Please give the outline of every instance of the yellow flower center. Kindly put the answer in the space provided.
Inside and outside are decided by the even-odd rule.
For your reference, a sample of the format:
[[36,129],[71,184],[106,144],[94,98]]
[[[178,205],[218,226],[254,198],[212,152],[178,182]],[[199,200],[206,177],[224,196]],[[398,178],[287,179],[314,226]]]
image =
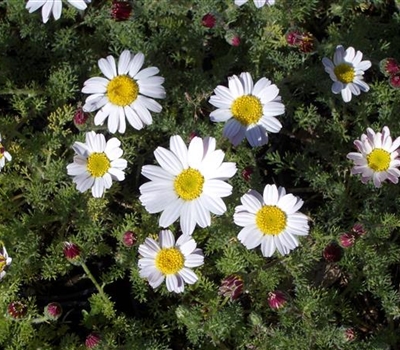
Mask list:
[[0,159],[4,157],[4,154],[5,150],[4,146],[0,143]]
[[233,117],[243,125],[248,126],[257,123],[263,115],[263,110],[262,105],[260,99],[254,96],[250,95],[245,95],[235,99],[231,106],[231,110]]
[[155,259],[155,267],[165,275],[174,274],[181,270],[184,266],[184,257],[180,250],[176,248],[162,248],[158,253]]
[[348,83],[353,82],[355,74],[354,68],[350,64],[344,63],[338,65],[334,68],[334,72],[336,77],[340,82],[344,83]]
[[265,235],[277,235],[281,233],[285,229],[287,220],[286,214],[282,210],[275,206],[265,205],[257,212],[256,217],[256,222],[257,226],[261,231]]
[[111,103],[118,106],[129,106],[132,102],[136,100],[139,92],[139,87],[135,80],[130,77],[126,75],[119,75],[110,81],[107,86],[107,96]]
[[0,272],[4,271],[4,270],[6,266],[6,258],[2,255],[0,255]]
[[110,162],[105,153],[91,153],[87,160],[87,168],[88,172],[93,176],[91,177],[101,177],[105,175],[111,166],[110,167]]
[[193,200],[197,198],[202,194],[204,182],[205,182],[203,175],[196,169],[188,168],[180,173],[176,178],[174,182],[174,187],[175,191],[178,195],[178,196],[184,200],[189,201]]
[[367,155],[367,162],[369,167],[373,170],[377,172],[386,171],[390,166],[391,157],[389,152],[383,149],[377,148]]

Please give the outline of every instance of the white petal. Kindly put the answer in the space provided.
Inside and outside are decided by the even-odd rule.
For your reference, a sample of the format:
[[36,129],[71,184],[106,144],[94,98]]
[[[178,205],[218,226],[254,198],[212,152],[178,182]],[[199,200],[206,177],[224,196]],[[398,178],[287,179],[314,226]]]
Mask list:
[[161,248],[170,248],[174,247],[175,243],[175,238],[171,231],[169,230],[162,230],[159,235],[159,239]]

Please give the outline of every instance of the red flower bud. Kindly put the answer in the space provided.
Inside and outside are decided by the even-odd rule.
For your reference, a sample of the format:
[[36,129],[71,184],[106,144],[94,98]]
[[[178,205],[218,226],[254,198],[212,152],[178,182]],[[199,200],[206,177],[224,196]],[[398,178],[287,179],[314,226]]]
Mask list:
[[352,232],[356,234],[357,236],[361,236],[365,235],[366,231],[364,227],[361,223],[357,223],[353,226],[352,231]]
[[225,39],[227,42],[229,44],[236,47],[240,45],[241,40],[239,36],[239,35],[232,31],[230,31],[225,35]]
[[86,339],[85,342],[85,346],[89,349],[94,349],[100,343],[101,339],[100,335],[98,333],[92,332],[94,333],[89,334]]
[[51,320],[56,320],[61,316],[63,311],[61,306],[60,304],[56,302],[51,302],[53,303],[50,303],[45,307],[44,312],[45,316],[49,318]]
[[243,178],[245,181],[249,181],[254,171],[253,172],[253,167],[249,166],[248,166],[244,168],[241,174]]
[[27,313],[27,307],[23,302],[19,301],[14,301],[9,304],[7,309],[8,313],[12,318],[16,319],[20,319],[24,317]]
[[137,241],[137,237],[135,233],[131,231],[126,231],[128,232],[125,232],[122,238],[123,244],[127,247],[132,247]]
[[389,79],[389,83],[392,88],[399,89],[400,87],[400,74],[395,74],[397,75],[392,75]]
[[87,121],[89,117],[87,113],[83,111],[82,107],[79,107],[76,111],[73,118],[74,125],[79,129],[81,130],[86,124]]
[[64,255],[68,261],[74,264],[75,264],[79,263],[81,251],[80,247],[74,243],[68,242],[64,242],[64,246],[63,251]]
[[383,74],[388,77],[392,76],[396,74],[400,73],[400,67],[397,62],[396,59],[392,58],[386,58],[382,60],[381,60],[379,64],[380,69]]
[[342,256],[342,249],[337,243],[333,242],[326,246],[323,252],[323,256],[327,262],[336,262],[340,260]]
[[281,291],[277,290],[276,291],[268,293],[268,302],[269,306],[273,309],[279,309],[283,307],[286,303],[287,302],[287,298],[285,294]]
[[213,28],[215,26],[216,22],[216,18],[213,14],[209,13],[207,13],[207,14],[203,16],[201,22],[203,26],[209,28]]
[[345,233],[340,235],[339,240],[342,247],[347,248],[353,246],[355,242],[356,237],[355,234],[351,233]]
[[132,7],[129,1],[117,0],[113,0],[112,8],[111,12],[111,16],[114,20],[119,21],[124,21],[129,19],[131,15],[132,9]]

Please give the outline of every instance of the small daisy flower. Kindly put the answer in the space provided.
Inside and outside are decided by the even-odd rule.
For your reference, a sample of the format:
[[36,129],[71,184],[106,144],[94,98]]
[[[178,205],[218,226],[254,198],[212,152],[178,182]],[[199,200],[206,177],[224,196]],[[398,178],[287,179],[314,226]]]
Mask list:
[[322,61],[326,71],[330,76],[333,82],[332,91],[335,94],[341,93],[344,102],[350,102],[352,98],[352,94],[359,96],[361,91],[368,92],[369,88],[368,84],[364,82],[363,77],[365,71],[371,67],[371,62],[367,60],[362,61],[362,52],[358,51],[356,52],[354,48],[350,47],[345,51],[343,45],[338,45],[334,55],[333,63],[329,58],[324,57]]
[[[55,20],[57,20],[61,17],[62,7],[62,0],[29,0],[26,5],[26,9],[28,9],[30,13],[34,12],[42,6],[42,17],[43,23],[46,23],[50,17],[51,12]],[[67,0],[68,3],[79,10],[84,10],[88,7],[86,4],[91,2],[91,0]]]
[[[6,274],[6,268],[11,264],[12,260],[12,258],[8,256],[8,255],[7,251],[3,244],[2,249],[2,250],[0,253],[0,281],[3,279]],[[0,243],[2,244],[1,241]]]
[[388,180],[397,185],[400,172],[398,168],[400,165],[399,151],[398,149],[400,145],[400,136],[393,142],[391,137],[389,128],[386,126],[382,128],[382,133],[380,132],[375,133],[371,128],[367,128],[367,134],[362,134],[360,140],[355,140],[354,144],[359,152],[351,152],[347,154],[347,158],[353,161],[355,164],[351,171],[352,174],[361,174],[361,180],[364,184],[372,179],[375,187],[380,188],[383,181]]
[[1,134],[0,136],[0,172],[5,165],[5,161],[11,161],[12,157],[8,151],[7,152],[1,142],[2,141]]
[[146,238],[145,243],[139,246],[139,254],[143,257],[139,259],[138,265],[140,270],[140,276],[147,279],[152,288],[156,288],[162,284],[165,279],[167,288],[171,292],[180,293],[184,291],[184,283],[193,284],[199,279],[191,268],[203,265],[204,261],[204,257],[201,249],[197,248],[197,244],[191,236],[181,235],[176,242],[174,236],[170,230],[162,230],[159,234],[158,242],[151,238]]
[[76,142],[72,147],[77,154],[74,158],[74,162],[67,166],[68,175],[74,176],[73,182],[77,184],[77,191],[84,192],[91,188],[93,197],[101,197],[105,189],[109,189],[112,184],[112,180],[119,181],[123,181],[125,177],[123,170],[127,167],[127,161],[120,158],[124,152],[120,149],[121,142],[116,138],[112,138],[106,142],[104,135],[91,132],[86,133],[86,143]]
[[166,94],[163,86],[164,78],[159,76],[155,76],[160,70],[155,67],[149,67],[141,70],[144,61],[144,57],[143,53],[132,54],[128,49],[122,52],[117,66],[114,57],[109,56],[105,59],[100,59],[98,63],[100,69],[107,78],[99,77],[94,77],[87,80],[84,84],[82,92],[91,95],[87,97],[85,105],[83,107],[84,111],[91,112],[100,109],[97,113],[94,119],[95,125],[102,125],[108,117],[108,130],[112,133],[118,132],[123,134],[126,129],[126,118],[132,127],[138,130],[142,129],[144,125],[148,125],[152,124],[152,117],[149,111],[159,113],[162,109],[161,105],[152,98],[165,98]]
[[278,87],[266,78],[262,78],[254,85],[250,73],[244,72],[239,77],[235,75],[228,79],[229,88],[220,85],[214,90],[215,95],[211,96],[209,102],[213,105],[218,108],[210,114],[210,119],[215,122],[226,122],[223,133],[235,147],[246,137],[250,144],[254,147],[263,145],[268,142],[268,136],[267,132],[278,133],[283,126],[275,116],[281,115],[285,112],[285,108],[281,101]]
[[[275,0],[253,0],[254,3],[257,8],[260,8],[264,6],[264,5],[268,5],[270,6],[275,4]],[[241,6],[249,1],[247,0],[235,0],[235,5],[240,6]]]
[[210,212],[221,216],[227,209],[221,198],[232,194],[232,186],[224,182],[235,174],[237,170],[235,163],[223,162],[224,154],[223,150],[216,150],[216,140],[210,137],[204,138],[194,137],[187,148],[181,137],[177,135],[170,138],[170,151],[160,146],[154,152],[156,159],[161,166],[145,165],[142,169],[142,174],[151,180],[140,187],[141,195],[139,199],[149,213],[156,213],[163,212],[159,220],[160,226],[167,228],[180,217],[180,226],[184,234],[190,235],[194,230],[196,223],[203,228],[211,225]]
[[277,188],[275,185],[266,185],[264,189],[263,196],[256,191],[252,190],[240,198],[242,205],[236,206],[234,217],[234,222],[238,225],[244,227],[239,233],[238,238],[248,249],[252,249],[261,244],[261,250],[264,257],[271,257],[276,249],[284,256],[299,245],[297,236],[303,236],[308,234],[309,228],[307,216],[297,211],[303,206],[303,201],[299,198],[291,194],[286,194],[286,190],[282,187]]

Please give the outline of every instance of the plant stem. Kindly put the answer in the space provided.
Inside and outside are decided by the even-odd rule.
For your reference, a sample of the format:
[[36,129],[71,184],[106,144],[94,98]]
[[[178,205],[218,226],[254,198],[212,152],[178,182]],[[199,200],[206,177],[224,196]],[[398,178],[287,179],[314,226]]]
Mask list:
[[84,270],[86,274],[93,283],[98,291],[100,295],[107,304],[109,301],[109,300],[104,292],[102,287],[100,286],[95,278],[87,266],[84,262],[81,262],[81,265]]

